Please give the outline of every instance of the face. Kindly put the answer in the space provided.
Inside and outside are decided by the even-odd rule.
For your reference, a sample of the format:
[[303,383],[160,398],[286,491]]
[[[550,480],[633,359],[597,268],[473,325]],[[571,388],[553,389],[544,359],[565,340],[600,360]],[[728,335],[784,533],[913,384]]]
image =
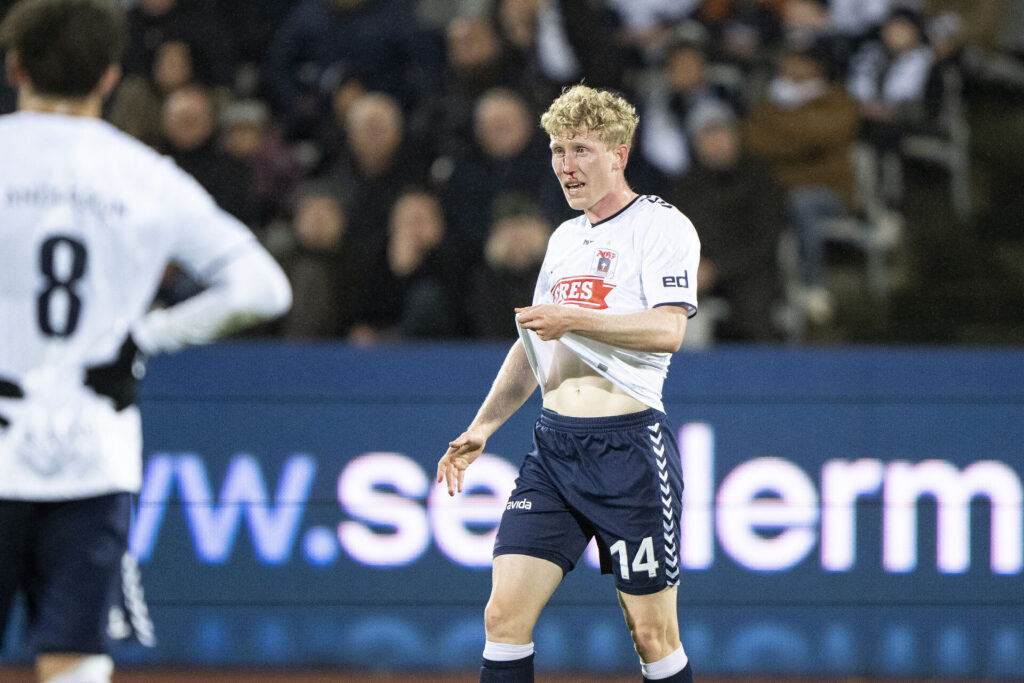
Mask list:
[[477,107],[474,129],[477,140],[487,154],[496,159],[504,159],[512,157],[521,152],[529,142],[531,133],[531,126],[528,109],[522,102],[513,98],[503,96],[485,97]]
[[346,217],[338,202],[333,198],[325,196],[309,196],[301,199],[298,203],[295,219],[295,230],[301,243],[312,250],[328,250],[337,248],[346,229]]
[[703,84],[705,76],[706,60],[702,52],[693,48],[678,49],[670,54],[666,63],[665,71],[670,87],[677,92],[688,92],[695,89]]
[[177,3],[177,0],[139,0],[138,4],[141,10],[146,14],[152,16],[161,16],[167,13],[173,9]]
[[543,259],[549,235],[548,227],[541,218],[526,215],[503,218],[495,223],[487,245],[488,260],[493,260],[495,265],[499,265],[511,271],[522,271],[540,263]]
[[568,204],[574,209],[600,214],[603,204],[615,202],[611,197],[622,174],[628,152],[626,145],[619,145],[611,149],[593,133],[578,134],[570,138],[552,138],[550,143],[553,169],[561,185]]
[[408,242],[421,249],[426,250],[435,246],[440,242],[444,234],[444,225],[437,199],[425,194],[416,193],[403,196],[395,205],[391,217],[391,239]]
[[371,96],[367,96],[353,103],[348,112],[347,123],[347,136],[350,147],[357,157],[364,165],[372,167],[387,163],[398,149],[403,137],[403,123],[400,111],[394,102]]
[[154,81],[163,93],[169,93],[189,83],[193,76],[193,64],[191,50],[186,43],[178,41],[168,41],[159,46],[154,57],[153,72]]
[[500,46],[496,35],[485,19],[478,17],[457,17],[449,23],[447,33],[448,62],[456,69],[469,69],[482,64],[487,64],[495,60],[498,56]]
[[740,141],[738,132],[734,126],[720,123],[707,125],[696,137],[696,148],[698,155],[703,163],[711,169],[729,169],[739,160],[740,150]]
[[829,19],[827,8],[819,2],[812,0],[791,0],[785,4],[783,11],[783,20],[787,27],[795,29],[819,29],[827,27]]
[[822,66],[814,60],[804,56],[795,54],[784,57],[781,63],[780,70],[781,75],[797,83],[801,83],[822,77],[824,72]]
[[170,142],[178,149],[189,150],[195,149],[206,143],[213,133],[213,117],[212,106],[208,98],[202,93],[196,90],[186,88],[177,91],[168,98],[164,105],[163,120],[163,132]]
[[920,41],[918,30],[910,20],[900,17],[896,17],[885,23],[882,30],[882,39],[891,51],[899,53],[917,46]]

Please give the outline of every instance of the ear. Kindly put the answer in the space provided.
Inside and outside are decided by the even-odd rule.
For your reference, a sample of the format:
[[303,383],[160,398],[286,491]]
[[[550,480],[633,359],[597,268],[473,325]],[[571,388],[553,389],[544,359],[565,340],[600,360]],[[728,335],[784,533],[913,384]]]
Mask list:
[[613,151],[615,157],[615,161],[613,167],[614,170],[623,170],[628,162],[629,152],[630,151],[628,146],[624,144],[619,144]]
[[28,84],[28,76],[21,64],[20,57],[15,49],[7,52],[5,62],[5,69],[7,81],[12,88],[18,88]]
[[97,86],[97,92],[102,98],[106,98],[113,91],[120,79],[122,74],[122,70],[120,64],[110,64],[101,77]]

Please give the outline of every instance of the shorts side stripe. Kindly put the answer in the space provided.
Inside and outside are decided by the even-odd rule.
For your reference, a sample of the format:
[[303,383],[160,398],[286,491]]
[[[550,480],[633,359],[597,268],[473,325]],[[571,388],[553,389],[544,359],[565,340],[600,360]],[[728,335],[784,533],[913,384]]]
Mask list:
[[667,585],[672,586],[678,586],[680,572],[678,550],[676,542],[676,527],[673,512],[673,504],[671,488],[669,482],[668,462],[665,456],[665,446],[659,424],[649,425],[651,447],[657,463],[663,516],[663,532]]

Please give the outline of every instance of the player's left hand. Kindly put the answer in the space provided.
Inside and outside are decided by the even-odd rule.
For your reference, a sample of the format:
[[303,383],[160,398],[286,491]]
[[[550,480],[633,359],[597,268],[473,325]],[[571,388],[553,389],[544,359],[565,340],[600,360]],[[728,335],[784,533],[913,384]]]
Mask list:
[[573,329],[573,318],[580,310],[574,307],[552,304],[542,304],[515,309],[516,319],[521,327],[535,332],[544,341],[558,339]]

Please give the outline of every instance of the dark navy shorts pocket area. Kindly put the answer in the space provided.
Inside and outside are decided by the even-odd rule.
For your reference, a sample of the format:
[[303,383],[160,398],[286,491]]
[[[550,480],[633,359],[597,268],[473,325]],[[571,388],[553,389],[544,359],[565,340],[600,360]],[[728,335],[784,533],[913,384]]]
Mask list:
[[526,457],[499,527],[494,555],[514,552],[548,559],[560,565],[564,572],[570,571],[592,537],[597,537],[603,573],[614,573],[617,589],[630,594],[648,594],[679,583],[679,528],[683,482],[678,447],[662,413],[650,410],[607,418],[568,418],[545,410],[535,428],[534,450]]
[[0,574],[11,580],[0,581],[0,619],[5,620],[15,592],[21,588],[25,594],[31,643],[38,652],[70,652],[98,654],[109,651],[108,618],[112,595],[120,583],[131,512],[131,496],[126,492],[90,498],[52,502],[0,500],[0,527],[18,532],[2,534],[0,545]]

